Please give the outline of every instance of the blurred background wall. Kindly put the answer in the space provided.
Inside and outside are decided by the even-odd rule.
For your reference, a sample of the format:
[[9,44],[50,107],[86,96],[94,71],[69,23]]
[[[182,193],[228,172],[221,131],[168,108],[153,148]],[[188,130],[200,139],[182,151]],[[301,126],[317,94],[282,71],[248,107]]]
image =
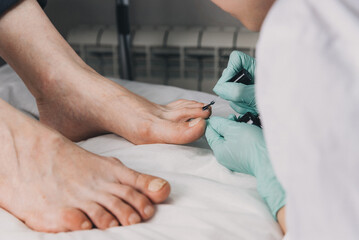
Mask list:
[[[202,26],[241,26],[240,22],[220,9],[209,0],[130,0],[130,15],[132,25],[174,25],[191,26],[195,25]],[[91,25],[96,24],[115,25],[115,0],[48,0],[48,5],[45,10],[51,20],[61,33],[65,36],[70,29],[79,24],[86,24]]]

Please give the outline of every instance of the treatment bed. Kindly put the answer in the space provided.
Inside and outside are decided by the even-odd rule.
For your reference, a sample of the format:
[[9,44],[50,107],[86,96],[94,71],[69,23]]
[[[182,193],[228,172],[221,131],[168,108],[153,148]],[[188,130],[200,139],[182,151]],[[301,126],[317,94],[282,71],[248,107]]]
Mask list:
[[[150,174],[164,178],[170,182],[172,189],[171,195],[167,201],[157,206],[157,212],[153,218],[146,222],[126,227],[116,227],[104,231],[96,229],[84,231],[54,234],[49,234],[32,231],[12,215],[0,208],[0,240],[66,240],[141,239],[233,239],[275,240],[283,238],[279,227],[271,215],[266,205],[257,192],[255,178],[248,175],[231,172],[217,162],[204,137],[194,143],[186,145],[157,144],[145,145],[135,145],[114,134],[108,134],[79,142],[78,145],[97,154],[116,157],[129,167],[141,172]],[[226,101],[210,94],[167,86],[112,79],[132,91],[156,103],[165,104],[177,99],[193,99],[207,104],[213,100],[217,101],[213,108],[213,115],[220,116],[226,116],[233,112]],[[17,75],[9,66],[0,67],[0,97],[15,107],[34,117],[38,116],[35,101]]]

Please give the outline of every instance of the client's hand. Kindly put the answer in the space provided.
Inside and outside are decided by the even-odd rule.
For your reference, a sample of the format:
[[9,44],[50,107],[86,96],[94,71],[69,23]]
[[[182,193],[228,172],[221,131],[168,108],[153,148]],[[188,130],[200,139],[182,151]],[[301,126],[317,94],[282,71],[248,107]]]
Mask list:
[[217,95],[226,100],[230,101],[230,105],[234,110],[240,114],[244,114],[247,112],[251,112],[255,114],[259,114],[256,107],[254,82],[249,85],[246,85],[242,83],[228,82],[230,80],[243,69],[247,70],[254,80],[255,66],[256,64],[255,59],[241,52],[237,51],[233,51],[230,56],[227,68],[223,72],[221,77],[216,85],[213,90]]
[[235,116],[233,115],[227,119],[219,117],[211,117],[208,121],[206,132],[206,137],[209,144],[213,150],[218,162],[233,171],[249,174],[257,178],[257,188],[259,193],[268,205],[274,218],[276,219],[277,212],[285,203],[285,193],[275,175],[268,156],[265,142],[261,128],[256,126],[244,123],[235,122]]

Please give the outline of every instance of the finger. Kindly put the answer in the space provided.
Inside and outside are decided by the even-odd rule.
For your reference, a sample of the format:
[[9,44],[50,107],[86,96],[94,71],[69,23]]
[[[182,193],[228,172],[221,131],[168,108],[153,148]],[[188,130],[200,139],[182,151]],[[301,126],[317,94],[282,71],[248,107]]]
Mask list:
[[251,75],[254,79],[255,61],[255,59],[248,55],[242,52],[238,51],[233,51],[230,56],[227,67],[223,72],[221,77],[218,82],[220,84],[228,81],[243,69],[246,69]]
[[217,83],[217,84],[221,84],[227,82],[235,76],[242,68],[243,67],[239,67],[240,70],[237,70],[237,68],[230,67],[226,66],[228,67],[224,69],[220,78]]
[[235,114],[230,114],[227,118],[228,120],[235,121],[237,120],[237,118]]
[[212,149],[213,149],[220,144],[224,142],[224,138],[217,132],[208,124],[206,130],[205,135],[208,143]]
[[[254,79],[255,75],[255,70],[256,62],[254,58],[242,52],[238,51],[233,51],[230,56],[229,61],[228,67],[230,67],[236,69],[239,71],[243,68],[247,70],[251,75]],[[241,68],[238,67],[240,66]]]
[[222,117],[211,117],[208,121],[209,126],[210,126],[220,135],[225,138],[229,131],[231,131],[230,127],[233,123],[237,123],[235,122]]
[[254,114],[257,114],[256,110],[252,108],[245,104],[241,103],[229,102],[231,103],[229,103],[232,109],[241,115],[243,115],[248,112],[250,112]]
[[217,95],[226,100],[236,102],[241,102],[249,104],[255,104],[255,86],[253,85],[247,85],[240,83],[228,82],[220,84],[217,84],[213,90]]

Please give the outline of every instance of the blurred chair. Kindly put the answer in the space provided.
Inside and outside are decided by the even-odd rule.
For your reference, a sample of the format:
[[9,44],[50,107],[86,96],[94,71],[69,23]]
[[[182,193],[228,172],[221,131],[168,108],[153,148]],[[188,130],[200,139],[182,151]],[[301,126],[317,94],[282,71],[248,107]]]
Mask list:
[[139,78],[143,81],[159,83],[163,83],[163,79],[157,76],[156,79],[156,74],[159,68],[158,64],[152,57],[152,50],[156,48],[164,46],[164,40],[168,30],[168,28],[164,27],[160,27],[156,28],[152,27],[142,27],[137,30],[133,37],[132,46],[132,51],[134,62],[135,75],[135,79]]
[[[184,27],[178,26],[174,27],[164,26],[139,26],[131,29],[132,41],[132,54],[134,79],[140,81],[162,84],[166,84],[194,90],[199,90],[212,93],[213,88],[227,64],[230,53],[235,49],[240,50],[252,56],[255,56],[255,49],[259,34],[232,27],[221,28],[219,27]],[[119,77],[119,71],[118,38],[116,26],[80,26],[71,30],[66,39],[85,61],[97,71],[103,75],[110,76]]]

